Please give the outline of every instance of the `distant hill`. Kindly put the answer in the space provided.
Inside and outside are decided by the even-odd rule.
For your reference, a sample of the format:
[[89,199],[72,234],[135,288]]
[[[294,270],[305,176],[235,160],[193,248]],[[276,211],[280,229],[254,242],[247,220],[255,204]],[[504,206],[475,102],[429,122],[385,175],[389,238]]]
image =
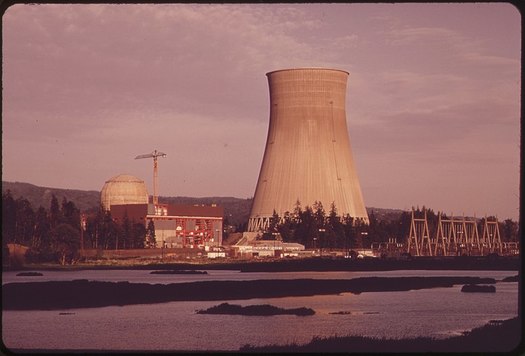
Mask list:
[[75,190],[44,187],[41,187],[27,183],[15,182],[8,182],[2,181],[2,194],[9,189],[14,199],[21,197],[27,199],[35,210],[40,206],[49,209],[52,197],[54,194],[60,203],[64,197],[69,201],[74,202],[77,207],[82,211],[96,210],[100,203],[100,192],[96,191]]
[[[69,201],[74,202],[77,207],[82,211],[96,211],[100,204],[100,191],[93,191],[77,190],[42,187],[27,183],[17,182],[8,182],[2,181],[2,194],[9,189],[14,199],[21,197],[27,199],[35,210],[40,206],[49,209],[52,197],[54,194],[60,203],[64,197]],[[158,200],[162,203],[175,204],[187,204],[191,205],[200,204],[208,205],[215,204],[222,206],[225,210],[225,216],[228,218],[229,224],[237,225],[248,221],[249,212],[251,208],[252,198],[245,199],[230,197],[206,197],[202,198],[184,197],[166,197],[160,196]]]
[[[100,191],[91,191],[40,187],[32,184],[19,182],[8,182],[2,181],[2,194],[9,189],[14,199],[22,197],[28,200],[35,210],[40,206],[49,209],[52,196],[54,194],[60,203],[64,197],[69,201],[74,202],[77,207],[82,211],[96,211],[100,204]],[[174,204],[207,205],[215,204],[224,208],[226,217],[231,225],[238,225],[247,222],[252,204],[253,198],[215,197],[205,197],[201,198],[189,197],[166,197],[160,196],[158,200],[162,203]],[[387,209],[375,208],[367,208],[368,215],[372,212],[378,220],[392,221],[398,218],[404,210],[394,209]]]
[[398,209],[374,208],[376,207],[367,207],[366,209],[369,216],[373,212],[374,215],[378,221],[384,221],[391,222],[391,221],[399,219],[400,215],[404,212],[404,210]]

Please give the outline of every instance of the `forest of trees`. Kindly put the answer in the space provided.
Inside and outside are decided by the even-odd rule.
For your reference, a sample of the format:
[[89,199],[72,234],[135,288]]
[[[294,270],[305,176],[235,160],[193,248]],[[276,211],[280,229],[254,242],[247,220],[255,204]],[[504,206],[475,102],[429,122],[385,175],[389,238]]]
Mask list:
[[[410,231],[411,217],[411,212],[403,211],[397,220],[378,220],[373,211],[369,215],[369,224],[365,224],[362,219],[355,219],[347,215],[342,217],[338,215],[336,206],[332,203],[327,214],[321,202],[315,202],[312,207],[307,206],[302,209],[301,202],[297,201],[293,212],[285,212],[284,216],[279,216],[275,211],[270,222],[269,233],[279,233],[285,242],[297,242],[303,244],[307,248],[335,248],[339,249],[368,248],[373,242],[385,242],[395,238],[400,243],[406,243]],[[518,241],[518,223],[507,219],[499,224],[500,233],[503,241]],[[423,218],[426,210],[428,224],[431,237],[435,237],[438,223],[438,214],[430,209],[416,207],[415,212],[415,218]],[[478,220],[478,231],[481,233],[485,218]],[[487,217],[488,221],[493,221],[496,217]],[[448,218],[444,213],[443,218]]]
[[79,248],[114,249],[128,249],[150,247],[155,246],[155,233],[153,221],[146,227],[140,222],[131,221],[125,216],[121,224],[117,224],[112,218],[109,212],[100,207],[96,214],[91,214],[82,219],[80,211],[73,202],[63,198],[61,205],[53,194],[49,209],[40,206],[35,211],[26,198],[21,197],[14,199],[9,190],[2,194],[2,247],[5,255],[8,243],[20,244],[29,247],[26,257],[31,262],[57,262],[61,264],[72,263],[79,259]]

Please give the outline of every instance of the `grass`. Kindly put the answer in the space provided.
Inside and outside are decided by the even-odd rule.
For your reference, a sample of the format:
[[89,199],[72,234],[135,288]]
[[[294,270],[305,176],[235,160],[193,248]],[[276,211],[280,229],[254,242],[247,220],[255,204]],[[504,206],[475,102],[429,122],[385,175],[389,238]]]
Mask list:
[[249,353],[311,353],[350,352],[354,353],[365,352],[385,353],[428,352],[507,352],[514,351],[519,347],[523,348],[521,332],[521,321],[518,317],[503,321],[492,321],[486,325],[472,330],[460,336],[456,336],[445,339],[438,339],[427,337],[420,337],[405,339],[392,339],[357,336],[331,337],[315,337],[308,344],[302,345],[293,344],[285,345],[253,346],[249,345],[242,346],[239,351]]

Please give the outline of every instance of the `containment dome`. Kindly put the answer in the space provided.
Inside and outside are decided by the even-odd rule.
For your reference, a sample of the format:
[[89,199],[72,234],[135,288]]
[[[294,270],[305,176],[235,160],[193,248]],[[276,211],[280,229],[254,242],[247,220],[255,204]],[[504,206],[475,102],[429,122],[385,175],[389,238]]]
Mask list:
[[109,210],[112,205],[135,204],[148,204],[149,196],[144,181],[130,175],[122,174],[107,180],[101,191],[101,202],[104,209]]

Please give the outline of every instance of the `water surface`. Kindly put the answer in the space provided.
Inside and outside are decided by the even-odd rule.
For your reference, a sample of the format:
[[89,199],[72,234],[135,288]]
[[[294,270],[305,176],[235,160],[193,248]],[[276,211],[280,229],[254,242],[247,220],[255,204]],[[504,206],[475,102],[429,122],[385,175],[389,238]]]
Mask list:
[[[461,287],[424,289],[405,292],[385,292],[297,297],[255,299],[227,302],[242,305],[269,304],[285,308],[307,307],[315,310],[316,314],[312,316],[281,315],[268,317],[254,316],[196,314],[195,310],[208,308],[221,303],[220,301],[174,302],[153,304],[45,311],[2,311],[2,332],[4,344],[9,348],[138,350],[237,350],[244,344],[258,345],[295,343],[308,343],[314,336],[355,335],[395,338],[422,336],[447,337],[485,324],[491,320],[508,319],[517,316],[518,298],[518,283],[496,283],[497,293],[460,293]],[[15,272],[3,272],[3,283],[12,282],[84,279],[104,281],[128,281],[134,283],[173,283],[208,280],[292,279],[299,278],[334,279],[373,276],[389,277],[412,276],[463,276],[490,277],[499,280],[517,273],[506,271],[399,271],[377,272],[266,272],[246,273],[210,270],[208,275],[153,275],[141,270],[85,270],[81,271],[42,271],[43,277],[17,277]],[[331,314],[343,311],[347,314]]]

